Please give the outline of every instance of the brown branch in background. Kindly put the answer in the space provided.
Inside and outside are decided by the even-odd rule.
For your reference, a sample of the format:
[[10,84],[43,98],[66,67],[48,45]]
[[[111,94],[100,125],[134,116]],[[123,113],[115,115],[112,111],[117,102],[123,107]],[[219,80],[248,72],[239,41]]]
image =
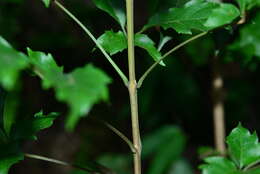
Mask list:
[[219,59],[217,51],[212,60],[212,65],[211,63],[212,69],[212,92],[213,112],[213,116],[214,132],[215,146],[216,150],[222,154],[223,156],[226,152],[225,139],[226,132],[225,134],[225,125],[224,106],[224,100],[223,95],[224,91],[223,86],[223,78],[221,74]]

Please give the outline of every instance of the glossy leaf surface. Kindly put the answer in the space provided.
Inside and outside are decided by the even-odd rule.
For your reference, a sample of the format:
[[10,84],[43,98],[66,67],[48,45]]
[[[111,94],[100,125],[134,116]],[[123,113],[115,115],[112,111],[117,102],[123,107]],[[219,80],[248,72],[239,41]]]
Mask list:
[[260,160],[260,143],[258,142],[258,138],[256,134],[257,133],[252,134],[246,129],[240,125],[237,128],[233,129],[229,136],[227,138],[227,142],[229,146],[229,148],[230,154],[232,158],[239,167],[240,168],[242,168],[246,166],[259,160]]
[[[107,52],[111,55],[113,55],[117,53],[122,51],[127,48],[127,41],[122,31],[120,31],[116,33],[112,31],[106,31],[105,33],[101,35],[98,39],[98,41]],[[146,50],[149,55],[156,61],[160,59],[161,57],[161,53],[156,49],[155,44],[147,35],[143,34],[136,34],[135,37],[135,46],[137,46]],[[163,61],[159,64],[164,65]]]
[[[184,7],[178,8],[171,8],[164,12],[158,13],[151,17],[147,24],[144,26],[144,30],[150,27],[157,26],[161,26],[165,29],[171,28],[179,33],[184,34],[192,34],[192,30],[207,31],[225,24],[231,23],[233,19],[237,17],[237,13],[232,12],[234,11],[238,11],[234,5],[228,4],[216,3],[212,2],[208,2],[201,0],[192,0],[184,5]],[[214,25],[210,22],[214,21],[219,22]],[[228,9],[228,10],[232,9],[232,11],[224,11]]]
[[209,157],[205,159],[206,164],[200,166],[200,167],[202,170],[202,174],[242,174],[242,172],[238,171],[234,163],[231,161],[223,157]]
[[125,37],[123,32],[121,31],[119,31],[116,33],[112,31],[106,31],[105,33],[100,36],[97,40],[100,45],[111,55],[113,55],[117,53],[122,51],[127,48],[127,41]]

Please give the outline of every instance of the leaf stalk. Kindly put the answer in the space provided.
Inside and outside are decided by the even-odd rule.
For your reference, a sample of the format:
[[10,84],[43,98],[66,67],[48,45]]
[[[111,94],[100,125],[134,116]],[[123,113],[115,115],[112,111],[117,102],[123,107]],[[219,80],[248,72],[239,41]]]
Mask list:
[[187,40],[181,43],[173,48],[167,52],[157,61],[152,64],[145,72],[141,77],[138,82],[137,84],[137,88],[140,88],[142,86],[143,82],[145,79],[158,64],[162,61],[168,56],[172,53],[179,49],[180,48],[193,41],[207,34],[209,32],[203,32],[199,34],[194,36]]
[[82,24],[83,23],[78,20],[70,11],[65,8],[62,4],[55,0],[54,3],[74,21],[78,24],[93,41],[103,54],[105,57],[109,62],[121,78],[125,85],[127,86],[128,82],[128,80],[126,76],[122,71],[112,59],[107,53],[104,49],[98,42],[97,40],[93,35],[87,28],[87,27]]

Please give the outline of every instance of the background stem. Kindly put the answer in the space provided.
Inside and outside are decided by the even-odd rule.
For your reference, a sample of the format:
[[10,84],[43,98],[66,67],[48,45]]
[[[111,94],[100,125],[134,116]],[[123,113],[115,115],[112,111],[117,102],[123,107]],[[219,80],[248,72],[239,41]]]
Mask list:
[[128,56],[129,76],[129,83],[128,87],[130,99],[131,114],[132,124],[132,131],[133,143],[136,150],[136,153],[134,153],[134,174],[141,174],[141,143],[139,127],[138,111],[137,92],[137,86],[135,74],[135,64],[134,37],[134,18],[133,14],[134,8],[134,4],[133,0],[126,0],[127,21],[127,29],[128,49]]
[[224,155],[226,153],[225,140],[225,134],[226,136],[225,129],[225,125],[224,110],[223,91],[223,79],[221,75],[221,73],[218,56],[217,57],[217,53],[213,58],[212,63],[212,90],[213,110],[213,117],[214,131],[215,147],[217,151]]

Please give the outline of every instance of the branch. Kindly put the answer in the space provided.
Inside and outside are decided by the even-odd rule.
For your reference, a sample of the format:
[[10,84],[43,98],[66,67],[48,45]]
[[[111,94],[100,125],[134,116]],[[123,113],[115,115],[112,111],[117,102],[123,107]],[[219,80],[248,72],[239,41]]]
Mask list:
[[133,153],[137,153],[137,151],[132,142],[121,132],[113,126],[110,124],[104,121],[101,121],[102,123],[117,135],[126,142],[126,143],[130,148]]
[[112,59],[107,53],[104,49],[98,42],[97,40],[93,35],[79,20],[61,4],[57,1],[56,0],[54,1],[57,6],[74,21],[78,24],[93,41],[103,54],[115,70],[121,78],[126,86],[128,85],[128,80],[124,73],[121,70]]
[[30,154],[26,153],[23,155],[28,158],[35,159],[48,162],[55,164],[56,164],[69,167],[76,169],[78,169],[86,172],[92,174],[98,174],[96,173],[105,174],[115,174],[112,170],[106,167],[99,164],[96,165],[98,165],[97,170],[98,171],[94,171],[94,170],[79,166],[80,165],[74,164],[73,164],[66,162],[55,159],[42,156],[34,154]]
[[162,56],[161,58],[150,66],[141,77],[138,82],[137,87],[139,88],[141,87],[143,82],[145,79],[154,68],[163,60],[169,55],[174,52],[180,48],[193,41],[194,40],[195,40],[207,34],[209,32],[203,32],[199,34],[194,36],[189,39],[185,41],[173,48]]

